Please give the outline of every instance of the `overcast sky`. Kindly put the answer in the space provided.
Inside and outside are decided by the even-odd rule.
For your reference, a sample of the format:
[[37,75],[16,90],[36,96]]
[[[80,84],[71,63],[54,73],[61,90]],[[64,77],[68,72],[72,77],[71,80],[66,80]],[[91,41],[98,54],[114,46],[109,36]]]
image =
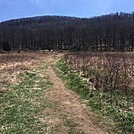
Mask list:
[[61,15],[66,16],[85,17],[90,17],[102,15],[111,13],[120,12],[130,12],[134,11],[134,0],[0,0],[0,21],[2,21],[17,18],[29,17],[33,16],[50,15]]

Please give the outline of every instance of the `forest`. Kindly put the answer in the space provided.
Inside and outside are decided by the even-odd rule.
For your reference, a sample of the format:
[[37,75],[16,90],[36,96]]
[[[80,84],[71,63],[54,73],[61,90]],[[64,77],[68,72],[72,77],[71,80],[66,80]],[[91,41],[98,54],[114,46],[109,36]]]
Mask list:
[[25,18],[17,19],[6,21],[0,23],[0,49],[3,50],[3,42],[7,42],[10,44],[11,50],[41,50],[45,49],[66,50],[85,51],[89,50],[94,51],[134,51],[134,12],[130,13],[125,13],[121,12],[107,15],[103,15],[98,17],[86,18],[81,18],[61,16],[41,16]]

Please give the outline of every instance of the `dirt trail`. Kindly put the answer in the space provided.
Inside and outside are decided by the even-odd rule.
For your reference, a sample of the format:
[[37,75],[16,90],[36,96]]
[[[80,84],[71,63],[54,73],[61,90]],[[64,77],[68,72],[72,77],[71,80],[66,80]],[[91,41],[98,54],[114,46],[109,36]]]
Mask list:
[[[106,134],[106,132],[104,132],[99,128],[94,125],[91,120],[92,120],[92,114],[91,116],[89,110],[86,105],[81,102],[79,96],[71,90],[67,89],[66,88],[61,80],[56,74],[50,64],[47,71],[47,74],[51,82],[54,84],[52,89],[48,91],[47,92],[45,97],[48,101],[56,104],[58,108],[54,109],[46,109],[44,112],[49,114],[49,117],[47,121],[52,123],[48,123],[48,125],[52,125],[50,127],[54,129],[54,131],[53,129],[54,134]],[[55,65],[55,61],[54,61],[50,63]]]

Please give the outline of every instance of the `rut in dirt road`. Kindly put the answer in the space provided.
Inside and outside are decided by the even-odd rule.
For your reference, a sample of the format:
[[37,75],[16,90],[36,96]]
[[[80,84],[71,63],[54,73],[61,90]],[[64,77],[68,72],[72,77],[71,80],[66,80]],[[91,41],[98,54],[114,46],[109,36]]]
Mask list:
[[[80,99],[78,95],[72,91],[68,89],[66,89],[63,83],[59,77],[57,76],[55,72],[51,66],[49,66],[47,71],[47,75],[48,75],[50,81],[54,84],[52,89],[47,92],[46,95],[46,99],[51,102],[54,103],[58,104],[59,108],[58,107],[58,111],[54,110],[55,116],[57,115],[57,117],[55,120],[51,121],[51,125],[53,125],[53,129],[57,123],[59,123],[59,126],[55,129],[54,133],[57,134],[68,134],[72,132],[72,134],[106,134],[106,132],[103,132],[103,130],[92,123],[91,118],[92,118],[92,114],[91,116],[89,110],[86,106],[86,105],[81,102],[80,103]],[[59,121],[56,123],[54,122],[58,120]],[[65,115],[63,116],[60,115]],[[67,123],[64,122],[66,121]],[[54,64],[53,62],[52,64]],[[50,120],[52,120],[51,118]],[[52,110],[51,111],[52,113]],[[61,113],[63,114],[60,114]],[[66,124],[68,125],[65,125]]]

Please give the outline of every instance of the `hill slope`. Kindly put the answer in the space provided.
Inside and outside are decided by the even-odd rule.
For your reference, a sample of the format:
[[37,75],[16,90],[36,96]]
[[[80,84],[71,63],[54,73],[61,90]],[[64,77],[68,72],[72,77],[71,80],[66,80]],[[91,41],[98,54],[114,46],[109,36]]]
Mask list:
[[12,49],[44,49],[48,48],[63,49],[88,50],[86,49],[95,50],[116,50],[120,51],[124,50],[128,50],[130,51],[134,49],[134,14],[122,13],[115,13],[117,14],[104,15],[99,17],[89,18],[78,18],[74,17],[56,16],[41,16],[28,18],[24,18],[6,21],[0,23],[0,49],[2,49],[2,42],[6,40],[7,41],[11,44]]

